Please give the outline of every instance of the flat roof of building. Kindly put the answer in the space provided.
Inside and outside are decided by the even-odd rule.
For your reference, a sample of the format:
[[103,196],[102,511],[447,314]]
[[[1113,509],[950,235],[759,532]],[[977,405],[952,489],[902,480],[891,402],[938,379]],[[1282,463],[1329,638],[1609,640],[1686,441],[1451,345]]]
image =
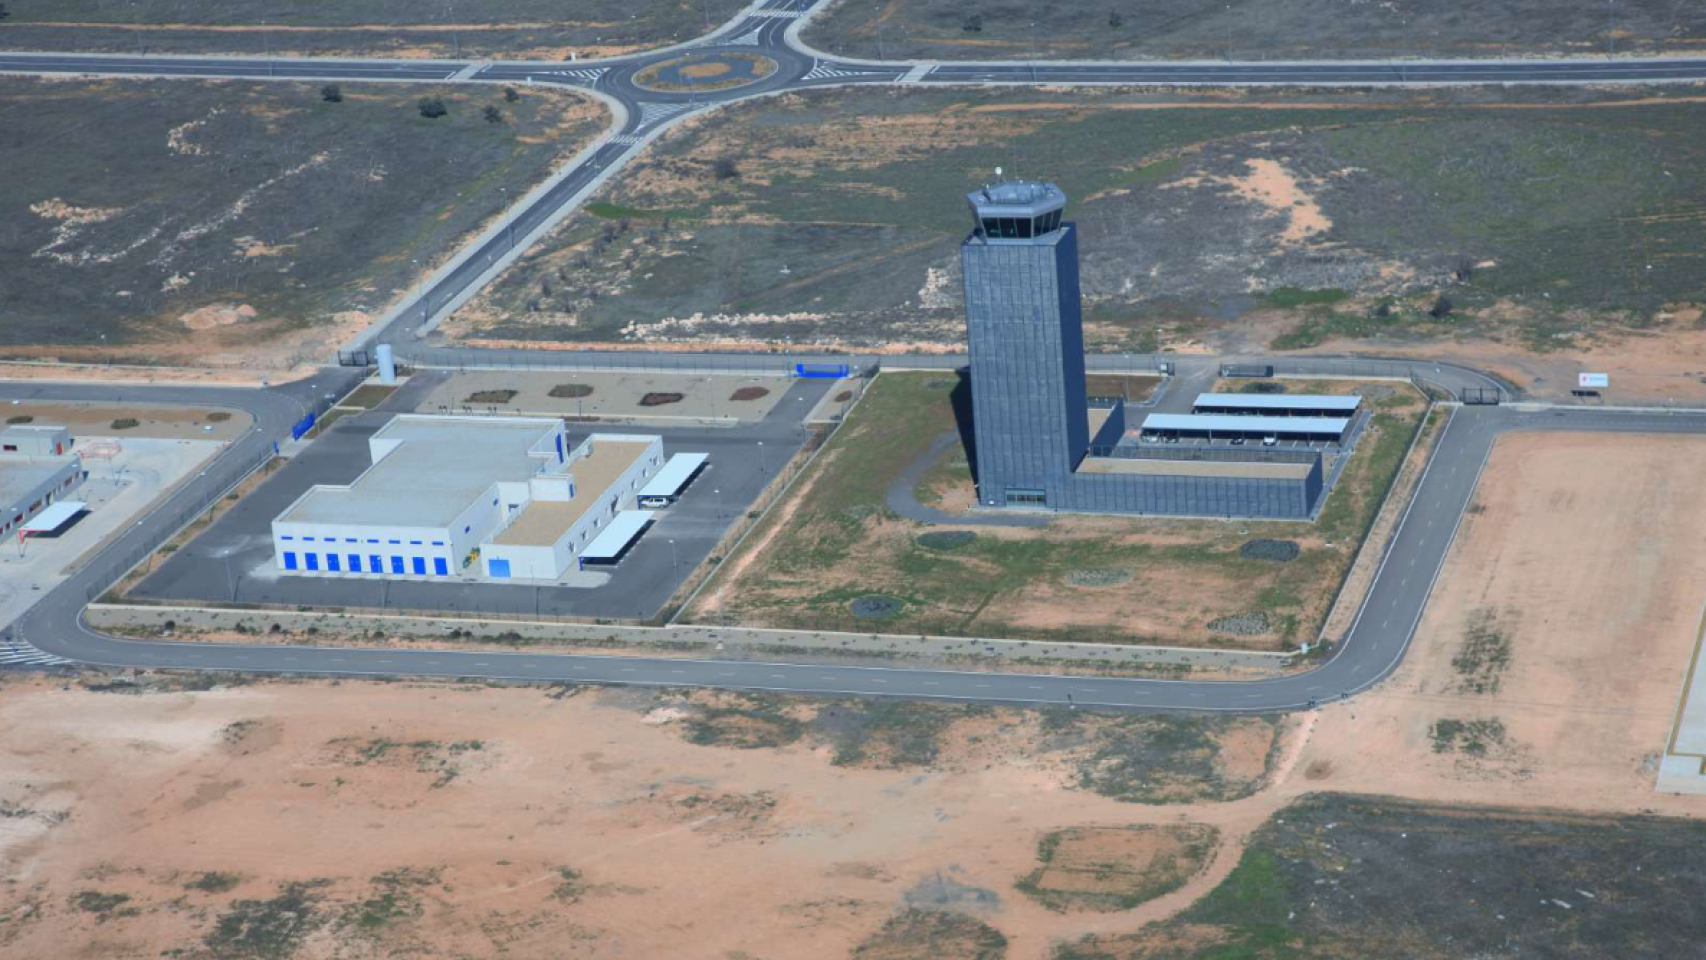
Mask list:
[[22,424],[18,425],[11,425],[0,428],[0,440],[12,437],[52,435],[69,432],[67,427],[58,425],[36,424]]
[[1168,414],[1153,413],[1147,416],[1142,425],[1142,430],[1253,434],[1265,434],[1291,436],[1324,434],[1340,437],[1350,423],[1348,419],[1333,417],[1288,417],[1256,418],[1232,415]]
[[1196,460],[1151,459],[1103,457],[1087,457],[1079,464],[1079,473],[1228,478],[1303,480],[1308,477],[1313,464],[1289,462]]
[[1294,410],[1298,409],[1355,411],[1360,405],[1362,398],[1357,395],[1284,395],[1229,393],[1200,393],[1195,400],[1195,406],[1226,409],[1277,410]]
[[700,453],[678,453],[671,457],[665,465],[639,492],[640,497],[652,497],[657,496],[672,497],[677,495],[688,480],[708,459],[708,454]]
[[39,458],[0,461],[0,508],[12,506],[15,502],[27,496],[43,483],[49,480],[68,464],[74,461],[74,457]]
[[580,560],[609,560],[617,558],[654,517],[653,511],[644,510],[627,510],[617,514],[612,521],[587,547],[580,555]]
[[553,419],[527,418],[398,416],[375,434],[373,440],[401,440],[401,444],[346,486],[324,486],[313,488],[279,518],[277,522],[423,527],[447,527],[497,481],[521,482],[539,473],[543,462],[529,452],[561,422]]
[[624,441],[598,438],[586,456],[570,461],[566,470],[574,479],[576,496],[570,501],[530,501],[510,525],[490,541],[495,545],[548,546],[556,544],[585,513],[602,500],[611,487],[651,446],[652,440]]

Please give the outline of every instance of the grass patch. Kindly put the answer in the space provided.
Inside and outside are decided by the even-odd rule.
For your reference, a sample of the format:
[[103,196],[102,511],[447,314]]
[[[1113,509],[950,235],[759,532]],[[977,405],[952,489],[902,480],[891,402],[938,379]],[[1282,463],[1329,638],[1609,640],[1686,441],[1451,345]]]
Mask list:
[[606,201],[600,201],[586,205],[585,210],[594,217],[609,220],[634,219],[638,220],[691,219],[695,211],[670,209],[649,209],[623,205]]
[[240,874],[229,872],[210,871],[201,873],[184,884],[184,889],[213,894],[226,893],[235,888],[243,880]]
[[378,384],[365,384],[358,388],[340,402],[341,406],[358,407],[364,409],[371,409],[378,406],[393,394],[397,387]]
[[1443,718],[1436,721],[1430,728],[1430,737],[1434,753],[1461,753],[1476,758],[1484,757],[1506,745],[1506,730],[1501,720],[1495,719],[1462,720]]
[[[765,519],[743,550],[763,549],[751,562],[727,564],[715,576],[737,578],[700,594],[721,599],[714,614],[690,607],[688,617],[766,627],[872,632],[861,598],[882,597],[895,601],[881,621],[882,632],[1105,642],[1234,643],[1245,648],[1278,649],[1319,627],[1343,576],[1396,472],[1425,406],[1409,387],[1390,388],[1404,404],[1376,413],[1317,522],[1263,523],[1261,534],[1301,545],[1286,564],[1242,552],[1256,530],[1248,524],[1137,517],[1065,518],[1048,527],[981,535],[950,551],[931,527],[899,518],[887,510],[887,488],[909,463],[956,426],[953,397],[960,381],[938,375],[882,373],[802,477],[794,498]],[[970,464],[956,443],[921,477],[917,494],[923,503],[963,504],[970,499]],[[1269,627],[1230,638],[1206,629],[1211,620],[1258,610],[1269,613]],[[1133,586],[1091,594],[1097,585],[1073,576],[1084,570],[1126,571]],[[1351,390],[1359,384],[1323,381],[1321,389]]]
[[500,405],[507,404],[519,394],[519,390],[507,389],[480,390],[470,394],[464,403],[487,405]]
[[218,957],[239,960],[270,960],[292,956],[307,937],[321,928],[326,921],[321,906],[324,897],[322,889],[330,884],[329,879],[283,884],[277,896],[265,900],[247,899],[234,901],[217,919],[204,939],[205,945]]
[[1463,639],[1451,661],[1452,668],[1457,677],[1456,686],[1459,691],[1475,694],[1492,694],[1498,691],[1504,671],[1508,668],[1511,657],[1511,642],[1497,626],[1493,611],[1483,609],[1474,615],[1467,627]]
[[1281,309],[1292,309],[1314,306],[1327,306],[1339,303],[1349,298],[1350,294],[1346,290],[1334,288],[1313,290],[1289,286],[1282,286],[1264,295],[1261,302],[1266,306]]
[[114,420],[110,424],[110,429],[117,431],[122,431],[136,428],[140,425],[140,421],[134,418],[119,418]]
[[785,712],[785,702],[772,698],[734,698],[731,702],[702,709],[683,723],[686,741],[701,746],[720,746],[744,749],[776,748],[794,743],[806,732],[806,724]]
[[94,915],[97,921],[103,923],[113,919],[138,916],[140,912],[135,906],[128,906],[132,899],[129,895],[120,893],[109,893],[93,890],[84,890],[74,893],[69,899],[70,905],[81,912]]
[[850,955],[857,960],[1000,960],[1007,955],[1007,940],[999,931],[978,919],[959,913],[914,909],[909,909],[892,918],[873,936],[856,946]]
[[1425,804],[1394,799],[1318,793],[1292,802],[1252,835],[1236,868],[1211,893],[1175,917],[1125,934],[1087,937],[1054,956],[1114,960],[1288,960],[1401,956],[1409,960],[1461,960],[1468,957],[1519,956],[1573,958],[1690,956],[1706,937],[1706,916],[1679,906],[1706,892],[1706,868],[1697,855],[1706,830],[1697,820],[1640,816],[1598,816],[1556,811]]
[[591,385],[579,383],[555,384],[548,392],[549,397],[560,399],[576,399],[583,398],[593,395],[594,389]]
[[1053,911],[1121,912],[1180,888],[1205,865],[1218,840],[1218,829],[1200,825],[1098,828],[1081,827],[1047,833],[1038,843],[1039,867],[1015,884],[1020,891]]

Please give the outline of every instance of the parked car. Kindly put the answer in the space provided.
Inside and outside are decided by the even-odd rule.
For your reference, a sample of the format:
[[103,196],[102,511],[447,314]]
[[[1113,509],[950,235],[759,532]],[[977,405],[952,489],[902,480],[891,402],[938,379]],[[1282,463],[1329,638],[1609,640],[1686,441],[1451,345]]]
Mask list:
[[1276,446],[1278,442],[1277,436],[1270,435],[1264,437],[1262,441],[1263,446],[1269,447]]

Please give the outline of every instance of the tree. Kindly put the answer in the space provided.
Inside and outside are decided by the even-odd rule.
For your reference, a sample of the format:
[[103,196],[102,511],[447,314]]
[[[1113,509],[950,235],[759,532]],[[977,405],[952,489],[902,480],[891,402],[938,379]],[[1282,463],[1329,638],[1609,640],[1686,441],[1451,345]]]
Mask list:
[[520,100],[520,94],[512,87],[504,87],[504,97],[507,103],[514,103]]
[[335,85],[327,85],[322,88],[320,92],[324,102],[334,103],[338,103],[342,102],[343,98],[340,88]]
[[487,105],[484,109],[483,116],[486,121],[494,124],[503,122],[504,117],[502,112],[496,105]]
[[1428,313],[1434,320],[1444,320],[1452,314],[1454,305],[1446,295],[1440,294]]
[[966,17],[963,23],[962,29],[966,32],[981,32],[983,29],[983,19],[981,14],[973,14]]
[[448,111],[442,100],[435,98],[424,98],[419,101],[418,108],[421,116],[430,119],[436,119],[447,115]]
[[1453,270],[1453,278],[1459,282],[1467,282],[1472,278],[1475,267],[1475,261],[1465,257],[1459,260]]
[[1118,29],[1123,26],[1124,21],[1122,15],[1116,10],[1110,10],[1108,18],[1108,26],[1113,29]]
[[0,3],[0,20],[4,20],[10,16],[9,12],[6,8],[4,3]]
[[712,165],[715,178],[719,181],[725,181],[731,179],[739,178],[741,174],[738,165],[738,161],[731,157],[718,157]]

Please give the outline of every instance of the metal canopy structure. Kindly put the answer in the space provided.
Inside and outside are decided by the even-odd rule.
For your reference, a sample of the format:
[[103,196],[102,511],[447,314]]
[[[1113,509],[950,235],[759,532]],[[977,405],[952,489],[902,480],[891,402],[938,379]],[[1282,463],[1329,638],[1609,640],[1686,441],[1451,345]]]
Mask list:
[[51,533],[87,509],[87,503],[83,501],[60,501],[45,508],[24,524],[19,530],[20,536]]
[[1202,393],[1195,398],[1193,412],[1200,414],[1229,414],[1250,413],[1292,415],[1311,415],[1325,417],[1352,416],[1361,405],[1361,397],[1354,395],[1300,395],[1296,396],[1229,393]]
[[654,512],[646,510],[628,510],[618,513],[605,529],[591,541],[579,557],[580,563],[613,563],[618,561],[626,551],[652,521]]
[[708,460],[708,453],[678,453],[670,458],[666,465],[637,493],[640,498],[660,497],[673,499],[679,495],[682,489]]
[[1345,418],[1289,417],[1262,417],[1192,414],[1157,414],[1146,416],[1141,429],[1145,432],[1165,432],[1188,435],[1315,437],[1324,437],[1339,440],[1351,422]]

